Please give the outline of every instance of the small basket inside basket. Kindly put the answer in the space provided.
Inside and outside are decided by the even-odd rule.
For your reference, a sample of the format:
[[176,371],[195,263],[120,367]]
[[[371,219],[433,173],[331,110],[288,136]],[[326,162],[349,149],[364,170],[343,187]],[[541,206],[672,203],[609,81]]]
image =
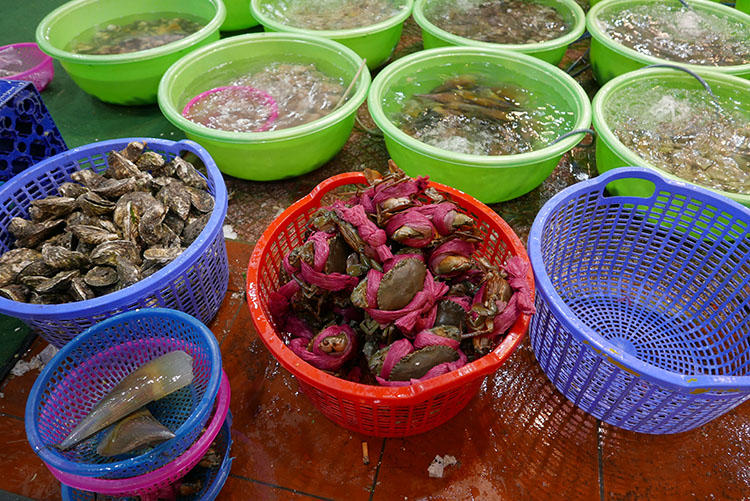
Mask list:
[[[45,368],[31,390],[26,409],[26,432],[32,448],[47,464],[64,472],[86,477],[117,478],[131,477],[154,470],[176,458],[193,443],[210,416],[220,383],[221,357],[216,339],[207,327],[188,315],[172,310],[155,308],[122,314],[99,324],[82,334],[62,350]],[[176,437],[138,455],[107,458],[97,455],[96,446],[103,431],[63,452],[51,446],[59,443],[120,380],[148,361],[174,350],[186,351],[193,359],[193,380],[191,384],[147,406],[157,420],[172,430]]]

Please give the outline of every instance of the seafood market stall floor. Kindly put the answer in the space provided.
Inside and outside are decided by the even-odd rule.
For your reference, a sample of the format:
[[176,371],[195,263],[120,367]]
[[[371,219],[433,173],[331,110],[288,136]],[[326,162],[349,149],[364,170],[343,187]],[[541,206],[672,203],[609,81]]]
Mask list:
[[[332,424],[299,392],[296,381],[273,359],[254,330],[243,294],[246,268],[254,243],[273,218],[322,180],[334,174],[369,167],[384,171],[388,157],[382,138],[357,127],[341,153],[321,169],[296,179],[261,184],[226,177],[230,198],[226,230],[231,272],[229,293],[211,327],[219,342],[232,388],[233,471],[218,499],[339,499],[344,500],[439,499],[681,499],[692,498],[740,499],[750,491],[750,404],[746,404],[699,429],[674,436],[641,435],[614,428],[578,410],[558,392],[541,371],[527,341],[498,372],[486,380],[478,396],[452,420],[431,432],[406,439],[379,439],[351,433]],[[164,119],[156,106],[128,108],[103,104],[79,90],[56,62],[56,78],[42,96],[70,148],[111,138],[146,136],[180,139],[184,136]],[[9,376],[0,382],[0,428],[4,434],[0,449],[0,500],[17,496],[43,500],[60,498],[60,486],[29,447],[24,430],[24,408],[29,391],[39,371],[35,368],[19,376]],[[525,241],[534,216],[546,200],[566,186],[597,174],[589,139],[562,160],[554,172],[539,188],[516,200],[492,206]],[[0,45],[33,40],[34,28],[46,13],[64,2],[57,0],[6,2],[0,25]],[[394,57],[421,49],[420,31],[410,19]],[[437,456],[453,456],[458,463],[445,467],[442,478],[429,477],[428,468]],[[589,41],[574,43],[560,66],[566,69],[586,52]],[[588,69],[576,75],[591,97],[597,88]],[[22,358],[27,362],[47,345],[38,338]],[[358,114],[365,127],[374,127],[363,105]],[[369,464],[363,463],[363,443],[368,444]]]
[[[483,386],[479,395],[451,421],[429,433],[404,439],[379,439],[348,432],[330,423],[298,390],[296,381],[273,359],[255,332],[243,296],[244,273],[252,248],[250,242],[227,241],[230,261],[230,290],[211,327],[220,343],[225,368],[232,386],[232,431],[234,464],[219,500],[332,499],[340,500],[445,499],[685,499],[689,498],[742,499],[750,490],[750,449],[750,406],[744,405],[701,428],[679,435],[655,436],[635,434],[602,423],[574,407],[547,381],[527,342]],[[0,425],[5,435],[0,450],[0,500],[9,492],[40,500],[59,499],[59,485],[26,443],[23,420],[25,401],[38,369],[19,377],[8,377],[0,387]],[[454,456],[458,464],[446,467],[442,478],[429,478],[428,467],[436,456]],[[46,344],[38,339],[23,359],[38,353]],[[362,442],[368,443],[369,465],[362,464]]]

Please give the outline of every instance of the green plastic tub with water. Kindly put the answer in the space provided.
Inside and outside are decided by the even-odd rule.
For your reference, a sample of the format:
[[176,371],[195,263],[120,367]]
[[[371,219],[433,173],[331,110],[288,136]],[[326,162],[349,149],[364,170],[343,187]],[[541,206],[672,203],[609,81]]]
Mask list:
[[[164,116],[190,138],[207,149],[222,172],[238,178],[260,181],[276,180],[300,175],[316,169],[332,158],[343,146],[351,134],[357,109],[365,101],[371,78],[360,57],[350,49],[334,41],[308,35],[285,33],[258,33],[231,37],[212,44],[189,54],[169,68],[160,82],[158,102]],[[275,63],[312,65],[326,75],[340,79],[346,85],[353,82],[348,98],[331,113],[301,125],[259,132],[235,132],[207,127],[189,120],[182,115],[185,106],[196,96],[209,90],[228,85],[230,81],[247,73],[265,68]]]
[[[81,89],[105,102],[126,105],[137,105],[155,103],[160,79],[169,66],[194,49],[219,39],[219,28],[224,21],[226,12],[222,0],[161,0],[157,3],[152,0],[75,0],[65,4],[48,14],[39,24],[36,31],[37,43],[44,52],[58,60],[66,71]],[[154,18],[163,14],[188,18],[204,26],[197,31],[179,40],[153,48],[125,53],[100,55],[82,54],[71,51],[70,45],[79,39],[82,33],[116,23],[123,24]]]
[[[368,96],[368,107],[374,121],[384,134],[387,149],[395,163],[411,176],[428,175],[432,180],[455,187],[486,203],[494,203],[519,197],[537,187],[549,176],[564,154],[582,140],[584,134],[575,134],[555,142],[556,138],[575,130],[588,127],[591,119],[591,106],[586,93],[576,81],[557,67],[531,56],[505,50],[470,47],[445,47],[411,54],[392,63],[380,72],[374,80]],[[528,152],[501,155],[459,152],[422,141],[402,130],[396,122],[407,101],[415,95],[428,93],[448,80],[463,75],[476,76],[488,86],[509,86],[529,95],[544,122],[553,123],[548,117],[564,117],[555,125],[544,129],[545,144]]]
[[[706,100],[711,98],[698,80],[686,73],[666,68],[651,68],[628,73],[612,80],[602,87],[593,99],[593,124],[597,132],[596,145],[596,165],[600,173],[622,166],[640,166],[650,168],[665,177],[685,182],[696,182],[676,175],[673,171],[655,164],[624,144],[620,139],[622,121],[632,121],[634,116],[648,116],[652,109],[655,123],[673,119],[679,124],[688,124],[682,102],[693,93],[706,93]],[[738,122],[727,127],[730,134],[743,134],[737,129],[744,127],[745,138],[750,137],[750,81],[740,78],[715,72],[702,72],[701,75],[717,98],[723,114],[730,108],[734,116],[744,117],[744,126]],[[612,189],[617,195],[632,196],[648,196],[653,190],[652,185],[636,180],[621,180],[614,183]],[[741,189],[730,191],[705,184],[695,183],[750,207],[750,191]],[[686,130],[673,136],[675,141],[698,142],[705,131]],[[649,123],[639,119],[636,128],[641,131],[641,140],[652,137],[653,133],[641,124]],[[701,120],[710,119],[715,112],[712,105],[702,116]],[[652,146],[652,142],[646,142],[645,147],[650,152],[666,146]],[[749,151],[750,141],[739,139],[738,143],[744,142],[745,156]],[[733,176],[729,181],[737,184],[739,177]],[[622,109],[626,106],[635,106],[635,109]],[[673,170],[675,165],[665,164]]]
[[256,26],[260,23],[253,17],[249,6],[250,0],[223,0],[226,8],[226,17],[224,22],[221,27],[221,31],[233,31],[245,29]]
[[585,31],[586,27],[585,14],[575,0],[534,0],[535,3],[552,7],[557,11],[569,27],[568,31],[561,36],[554,39],[542,42],[519,44],[500,44],[480,41],[454,34],[439,27],[430,21],[429,9],[438,3],[452,2],[449,0],[415,0],[413,16],[415,21],[421,27],[424,48],[428,49],[451,46],[462,46],[477,47],[489,49],[504,49],[531,55],[552,64],[558,64],[562,59],[569,45],[580,37]]
[[[653,7],[657,8],[684,9],[678,0],[604,0],[596,3],[589,11],[586,17],[586,27],[591,35],[590,59],[594,75],[600,86],[619,75],[653,64],[667,63],[678,64],[694,71],[710,70],[750,79],[750,60],[740,64],[719,65],[705,64],[690,64],[675,57],[658,57],[637,51],[614,39],[607,33],[602,25],[602,20],[615,15],[625,9]],[[720,30],[730,23],[741,26],[740,45],[749,59],[750,57],[750,15],[728,6],[708,0],[687,0],[691,11],[684,11],[691,17],[700,15],[715,16]],[[683,25],[678,25],[677,29],[691,40],[702,40],[707,38],[706,32],[702,31],[691,18],[684,17]],[[642,43],[643,38],[639,37],[638,42]]]
[[[411,14],[414,0],[384,0],[393,5],[393,12],[389,17],[367,25],[333,29],[312,29],[296,25],[292,25],[290,21],[284,18],[284,10],[286,6],[306,3],[289,0],[252,0],[250,5],[252,14],[263,26],[266,32],[283,32],[295,34],[318,36],[339,42],[352,50],[367,61],[368,68],[373,69],[381,66],[388,61],[400,39],[404,22]],[[319,9],[325,8],[324,4],[332,2],[310,2],[306,5],[312,5]],[[351,0],[347,3],[357,5],[357,0]]]

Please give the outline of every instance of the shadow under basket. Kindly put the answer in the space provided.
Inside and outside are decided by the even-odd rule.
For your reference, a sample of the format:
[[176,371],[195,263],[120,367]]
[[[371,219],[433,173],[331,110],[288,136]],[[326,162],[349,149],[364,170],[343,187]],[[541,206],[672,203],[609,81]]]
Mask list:
[[[608,423],[628,430],[654,434],[676,433],[693,429],[723,414],[750,398],[750,210],[728,199],[690,184],[666,180],[647,168],[616,168],[594,179],[567,188],[544,205],[531,228],[528,249],[538,287],[536,300],[537,314],[531,321],[530,336],[533,350],[546,375],[565,396],[583,410]],[[645,197],[607,196],[605,189],[612,181],[624,179],[646,181],[655,187],[653,194]]]

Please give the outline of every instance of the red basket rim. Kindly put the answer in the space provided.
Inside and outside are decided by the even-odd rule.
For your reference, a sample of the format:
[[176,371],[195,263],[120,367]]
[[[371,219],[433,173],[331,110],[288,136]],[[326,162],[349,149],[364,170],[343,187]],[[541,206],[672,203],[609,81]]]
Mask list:
[[[337,393],[362,400],[380,399],[388,401],[403,401],[409,398],[427,399],[450,388],[493,372],[514,352],[527,332],[531,316],[523,313],[510,329],[505,338],[492,352],[454,371],[406,387],[388,387],[352,382],[336,377],[314,367],[301,359],[283,342],[260,303],[258,291],[258,272],[265,250],[303,209],[313,205],[319,206],[323,196],[339,186],[366,183],[366,178],[362,172],[349,172],[333,176],[321,182],[310,193],[293,204],[272,221],[256,243],[248,265],[246,288],[246,295],[253,323],[263,342],[282,366],[304,382],[315,387],[324,387]],[[430,186],[451,196],[454,201],[480,212],[508,237],[510,254],[522,257],[528,265],[527,280],[533,298],[535,292],[533,275],[527,253],[520,239],[506,222],[489,207],[467,194],[454,188],[431,181]]]

